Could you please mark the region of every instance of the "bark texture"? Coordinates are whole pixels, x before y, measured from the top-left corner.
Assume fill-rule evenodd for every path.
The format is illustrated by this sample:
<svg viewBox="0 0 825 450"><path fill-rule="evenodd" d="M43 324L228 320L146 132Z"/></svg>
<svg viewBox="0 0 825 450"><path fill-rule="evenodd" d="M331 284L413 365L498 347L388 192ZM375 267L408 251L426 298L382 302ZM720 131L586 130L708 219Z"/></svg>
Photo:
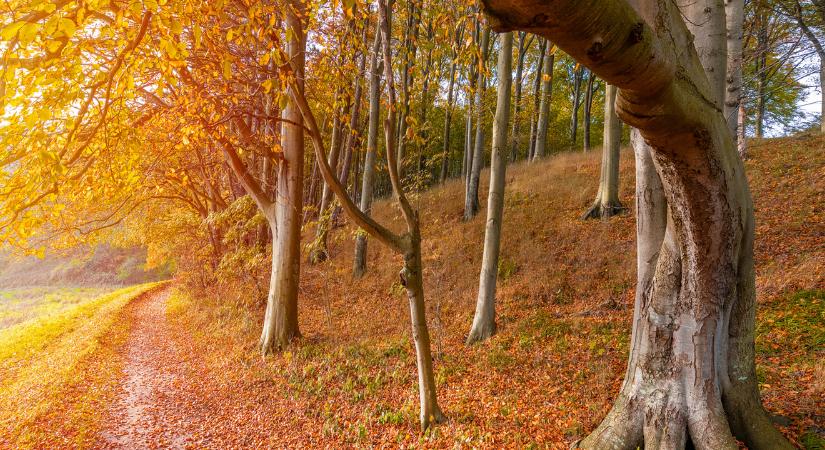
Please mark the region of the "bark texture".
<svg viewBox="0 0 825 450"><path fill-rule="evenodd" d="M283 112L284 120L281 144L283 152L283 159L278 166L276 193L273 216L269 218L273 239L273 256L271 278L260 345L263 355L283 349L295 338L300 336L298 321L298 288L300 272L300 256L301 224L303 205L304 132L302 125L302 115L296 104L290 100ZM303 4L296 1L291 3L285 25L293 30L292 37L287 43L287 50L297 82L289 89L297 89L302 96L306 40L303 24Z"/></svg>
<svg viewBox="0 0 825 450"><path fill-rule="evenodd" d="M494 334L496 329L495 314L495 298L504 204L504 197L507 157L506 151L510 104L510 93L512 81L512 47L513 37L512 33L503 33L497 68L499 80L497 95L497 102L492 135L491 171L483 255L476 308L472 326L467 339L467 344L485 340Z"/></svg>
<svg viewBox="0 0 825 450"><path fill-rule="evenodd" d="M727 67L726 86L724 104L724 114L731 134L735 137L735 141L739 144L739 112L743 94L742 86L743 56L743 44L744 0L725 0L725 11L727 35Z"/></svg>
<svg viewBox="0 0 825 450"><path fill-rule="evenodd" d="M620 88L617 109L622 120L638 129L647 143L669 207L666 230L654 262L649 284L639 288L626 379L610 413L596 430L580 443L581 448L634 449L641 445L647 448L684 448L688 442L696 449L737 449L737 438L753 449L780 449L793 448L771 424L759 398L754 361L754 315L755 297L753 261L753 207L742 161L738 156L715 91L692 44L692 38L675 3L666 0L588 0L484 0L485 8L496 31L525 30L543 35L610 84ZM645 242L656 249L656 242Z"/></svg>

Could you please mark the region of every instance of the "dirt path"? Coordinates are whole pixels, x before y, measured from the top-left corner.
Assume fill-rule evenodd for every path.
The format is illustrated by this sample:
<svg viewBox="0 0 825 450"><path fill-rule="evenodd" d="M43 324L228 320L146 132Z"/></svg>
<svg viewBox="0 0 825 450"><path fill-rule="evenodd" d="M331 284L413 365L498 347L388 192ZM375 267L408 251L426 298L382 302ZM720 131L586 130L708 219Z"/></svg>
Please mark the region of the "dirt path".
<svg viewBox="0 0 825 450"><path fill-rule="evenodd" d="M188 396L184 388L188 367L184 352L176 345L172 329L166 319L166 306L170 290L164 289L137 301L131 305L127 316L131 323L131 330L126 344L122 383L116 400L108 413L108 420L102 436L102 447L135 449L148 448L183 448L192 445L192 421L181 414L186 408Z"/></svg>

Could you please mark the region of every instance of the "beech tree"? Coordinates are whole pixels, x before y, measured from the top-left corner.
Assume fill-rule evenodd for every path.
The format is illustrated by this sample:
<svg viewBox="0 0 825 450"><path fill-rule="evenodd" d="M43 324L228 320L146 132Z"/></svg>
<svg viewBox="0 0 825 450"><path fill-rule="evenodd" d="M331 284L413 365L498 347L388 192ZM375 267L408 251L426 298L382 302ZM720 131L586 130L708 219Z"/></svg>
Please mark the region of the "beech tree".
<svg viewBox="0 0 825 450"><path fill-rule="evenodd" d="M542 70L537 75L542 79L537 122L536 123L536 136L535 145L532 154L532 160L542 158L545 154L547 143L547 135L553 84L553 69L555 52L548 40L545 44L542 60Z"/></svg>
<svg viewBox="0 0 825 450"><path fill-rule="evenodd" d="M616 114L615 105L617 90L615 86L607 85L605 95L604 132L600 179L598 191L594 203L581 218L584 219L607 218L621 213L625 210L618 198L619 158L619 153L621 142L622 123Z"/></svg>
<svg viewBox="0 0 825 450"><path fill-rule="evenodd" d="M470 154L468 169L468 177L465 194L464 220L469 221L477 215L479 208L478 192L481 172L484 165L484 139L483 122L484 110L482 105L483 93L486 88L486 65L489 52L490 30L488 26L482 25L479 47L477 78L475 89L474 111L476 116L474 145Z"/></svg>
<svg viewBox="0 0 825 450"><path fill-rule="evenodd" d="M405 287L409 301L413 341L415 345L420 403L420 424L423 431L431 425L442 422L446 419L438 405L429 333L427 325L423 283L423 271L421 253L421 238L418 212L413 209L405 194L398 171L395 148L396 128L396 112L398 105L396 97L392 64L390 24L388 6L379 0L380 26L383 44L383 65L388 99L384 130L388 169L394 197L400 208L407 230L404 234L397 234L378 223L359 209L336 178L326 159L323 139L312 110L302 92L298 88L298 82L294 74L291 78L289 94L302 114L312 141L314 151L322 175L341 203L343 209L351 219L365 231L403 257L404 263L400 275L401 284Z"/></svg>
<svg viewBox="0 0 825 450"><path fill-rule="evenodd" d="M661 242L655 232L639 234L640 246L657 250L647 262L651 276L637 292L628 369L616 403L598 428L578 444L582 448L684 448L689 441L696 449L737 449L737 438L753 449L793 448L772 425L759 397L754 358L755 286L753 251L754 229L753 207L742 161L738 156L715 88L709 80L678 7L668 0L565 0L550 2L531 0L486 0L484 6L496 31L524 30L544 35L607 82L620 88L617 109L620 118L638 129L651 154L669 209Z"/></svg>
<svg viewBox="0 0 825 450"><path fill-rule="evenodd" d="M510 117L510 92L512 81L512 51L513 35L509 32L503 34L499 51L497 68L498 80L496 109L492 133L491 167L486 229L477 303L472 326L466 341L469 344L489 338L495 331L495 298L504 204L504 197L507 157L507 133Z"/></svg>

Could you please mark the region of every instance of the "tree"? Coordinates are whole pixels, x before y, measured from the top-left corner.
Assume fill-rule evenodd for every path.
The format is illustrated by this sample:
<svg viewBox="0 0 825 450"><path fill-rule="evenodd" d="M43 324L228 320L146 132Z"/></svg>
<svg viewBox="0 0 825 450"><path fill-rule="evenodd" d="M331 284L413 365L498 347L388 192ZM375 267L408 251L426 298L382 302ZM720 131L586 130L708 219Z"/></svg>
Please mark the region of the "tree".
<svg viewBox="0 0 825 450"><path fill-rule="evenodd" d="M736 141L740 157L744 158L746 145L743 135L740 139L740 127L744 128L745 124L739 120L740 107L743 95L742 77L743 67L743 41L744 5L744 0L725 0L725 9L727 40L727 54L726 85L724 103L724 114L730 130Z"/></svg>
<svg viewBox="0 0 825 450"><path fill-rule="evenodd" d="M303 94L297 87L297 80L292 76L290 95L302 113L313 143L313 147L322 175L342 204L344 210L360 227L404 258L404 266L400 273L401 283L406 289L410 307L413 340L415 344L420 402L420 424L423 431L433 424L443 422L445 418L437 402L436 391L426 314L423 285L423 270L421 258L421 238L418 214L411 206L404 192L397 168L396 153L392 151L396 134L396 111L397 105L392 67L390 24L387 4L379 2L380 21L383 44L384 75L388 94L388 105L384 128L389 174L395 199L401 210L407 229L405 234L396 234L378 223L358 209L345 190L337 181L332 170L326 161L323 139L312 111Z"/></svg>
<svg viewBox="0 0 825 450"><path fill-rule="evenodd" d="M370 216L373 196L376 157L378 148L379 121L380 111L380 91L382 62L379 57L381 52L381 33L377 25L370 59L369 98L369 109L367 143L362 180L362 186L360 202L360 209L365 215ZM356 238L353 267L353 276L358 279L366 272L367 234L359 232Z"/></svg>
<svg viewBox="0 0 825 450"><path fill-rule="evenodd" d="M543 79L542 73L544 64L544 56L548 49L548 40L539 37L539 46L538 57L535 65L536 67L533 85L533 104L531 122L529 147L527 153L527 160L532 161L535 156L537 133L538 117L540 109L540 103ZM552 77L552 73L549 75Z"/></svg>
<svg viewBox="0 0 825 450"><path fill-rule="evenodd" d="M543 52L542 67L542 75L541 92L536 129L536 139L532 159L534 160L544 157L547 144L547 135L550 110L550 105L552 98L553 79L554 51L549 41L547 41L544 48L551 47Z"/></svg>
<svg viewBox="0 0 825 450"><path fill-rule="evenodd" d="M570 0L540 3L528 0L486 0L485 7L495 30L521 29L544 35L607 82L620 88L617 112L624 121L639 130L650 151L670 209L661 243L646 232L640 245L660 249L650 264L655 268L648 285L638 289L627 375L615 404L600 426L579 444L584 448L635 448L640 445L658 448L684 448L689 440L696 449L738 448L737 438L753 449L792 448L773 426L759 399L754 358L754 316L755 300L753 248L754 231L753 208L743 165L737 154L719 103L692 42L692 38L676 5L667 0L640 0L632 4L623 0Z"/></svg>
<svg viewBox="0 0 825 450"><path fill-rule="evenodd" d="M497 72L498 76L497 99L492 138L491 170L484 247L476 309L471 329L467 339L468 344L487 339L494 334L496 328L495 317L495 298L503 214L507 157L506 150L510 110L510 93L512 81L512 51L513 35L509 32L502 34L501 48L499 50Z"/></svg>
<svg viewBox="0 0 825 450"><path fill-rule="evenodd" d="M474 146L470 155L470 159L467 185L465 195L464 220L469 221L477 215L479 208L478 192L481 172L484 165L484 141L483 122L484 110L482 106L483 94L486 89L486 66L489 53L490 29L487 25L482 27L478 58L477 79L475 89L475 100L474 111L476 115Z"/></svg>
<svg viewBox="0 0 825 450"><path fill-rule="evenodd" d="M619 153L621 142L622 123L616 114L615 105L617 90L615 86L607 85L605 94L604 133L600 179L598 191L594 203L582 217L582 219L608 218L621 213L625 210L618 197L619 161Z"/></svg>
<svg viewBox="0 0 825 450"><path fill-rule="evenodd" d="M524 64L526 55L531 43L535 36L530 35L528 40L528 32L519 32L518 51L515 80L514 107L511 135L511 161L515 162L517 158L518 154L522 100L522 88L524 75Z"/></svg>
<svg viewBox="0 0 825 450"><path fill-rule="evenodd" d="M805 2L798 0L780 1L780 9L787 15L793 18L797 23L800 29L813 48L819 59L819 78L821 97L821 111L820 130L825 133L825 41L823 37L823 32L825 32L825 2L816 0Z"/></svg>

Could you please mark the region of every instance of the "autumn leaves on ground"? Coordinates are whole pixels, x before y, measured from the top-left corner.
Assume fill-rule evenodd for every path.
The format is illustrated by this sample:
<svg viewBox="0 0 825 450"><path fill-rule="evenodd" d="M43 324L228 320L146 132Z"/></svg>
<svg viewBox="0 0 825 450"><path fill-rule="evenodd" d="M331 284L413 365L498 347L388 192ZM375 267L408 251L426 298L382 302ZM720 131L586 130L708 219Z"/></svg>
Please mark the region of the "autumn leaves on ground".
<svg viewBox="0 0 825 450"><path fill-rule="evenodd" d="M331 261L303 268L299 316L303 337L284 353L263 360L256 347L263 309L238 305L223 291L189 291L175 282L140 285L113 292L78 292L90 301L77 300L4 325L0 337L0 447L283 447L360 447L383 446L565 448L594 428L606 413L621 382L627 358L635 274L634 215L628 214L606 221L579 221L591 198L599 161L594 154L562 154L537 164L515 166L508 172L500 279L498 333L491 341L469 347L464 345L473 310L483 234L483 214L467 224L461 221L463 189L455 180L412 199L423 207L425 285L440 401L449 421L422 434L418 432L416 370L408 323L408 306L396 276L401 262L384 247L372 245L367 276L356 282L349 278L354 229L347 224L331 235ZM752 142L747 169L755 198L758 307L757 350L758 375L764 403L785 435L801 448L821 448L825 422L825 309L823 183L823 138L807 136ZM633 207L633 161L629 151L622 151L622 202ZM398 212L387 203L377 204L378 217L396 221ZM11 318L12 308L0 312Z"/></svg>

